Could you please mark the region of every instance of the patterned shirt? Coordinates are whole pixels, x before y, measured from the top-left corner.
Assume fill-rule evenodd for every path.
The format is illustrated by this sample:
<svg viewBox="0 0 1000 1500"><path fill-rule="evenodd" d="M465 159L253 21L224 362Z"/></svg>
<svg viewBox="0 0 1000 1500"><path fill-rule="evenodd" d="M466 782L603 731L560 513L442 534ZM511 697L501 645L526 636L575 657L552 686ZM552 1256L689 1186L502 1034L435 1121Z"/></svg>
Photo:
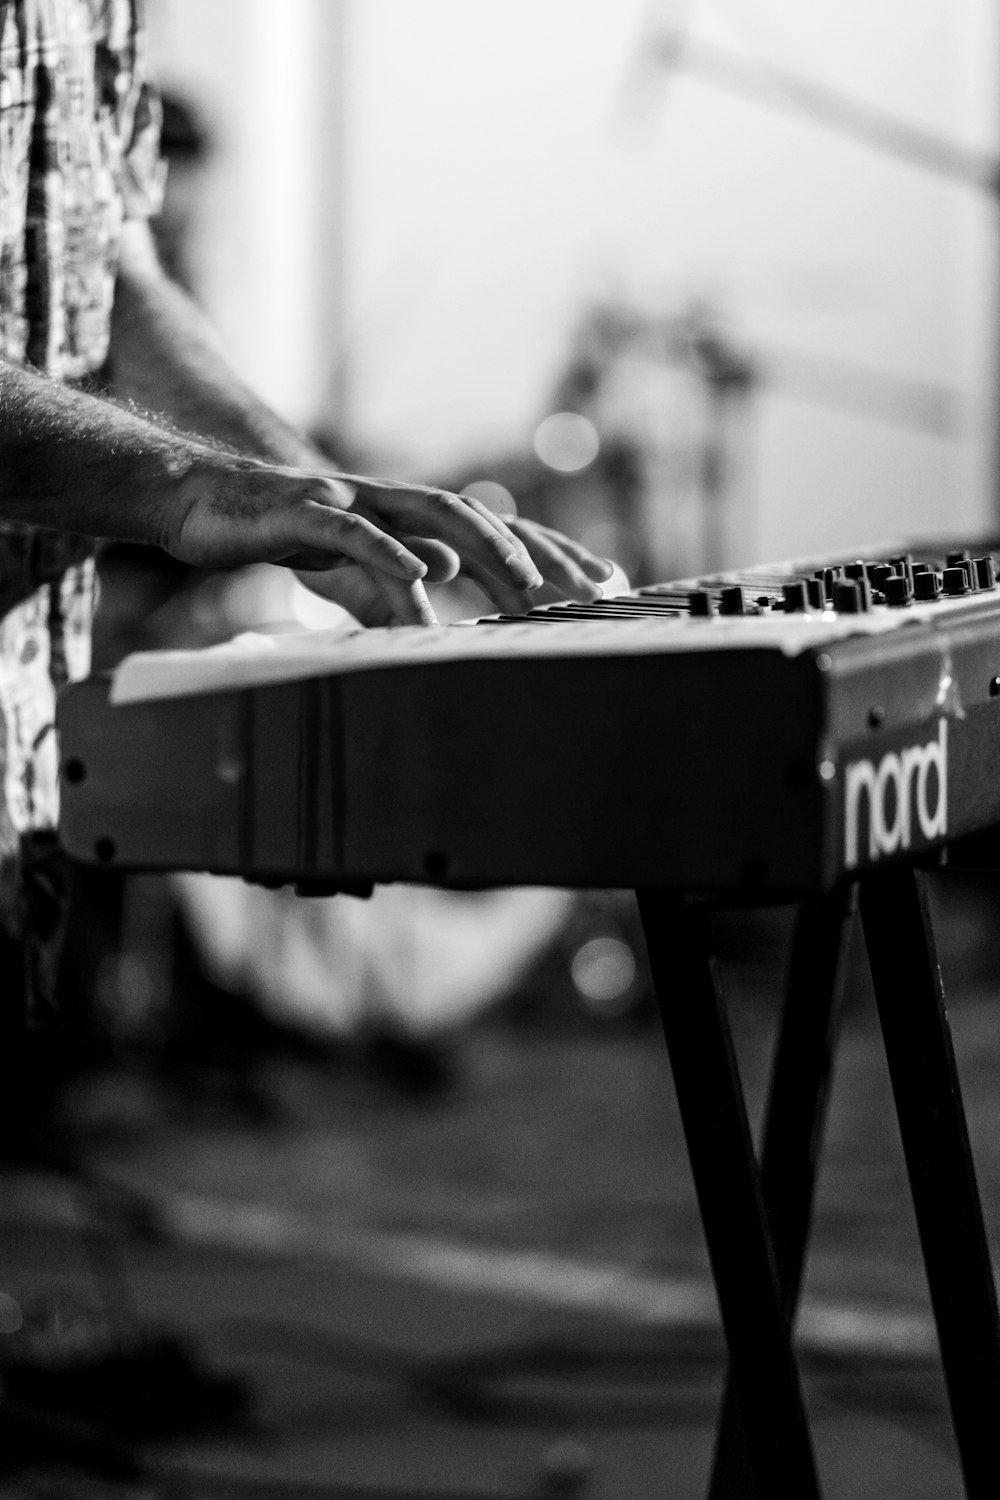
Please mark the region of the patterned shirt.
<svg viewBox="0 0 1000 1500"><path fill-rule="evenodd" d="M125 218L148 216L157 209L163 181L158 156L159 108L146 76L142 0L0 0L0 359L33 367L61 381L81 381L99 371L106 360L120 232ZM54 704L56 688L87 671L93 583L92 549L87 539L67 533L0 524L0 935L17 936L29 923L20 859L22 836L55 829L58 811Z"/></svg>

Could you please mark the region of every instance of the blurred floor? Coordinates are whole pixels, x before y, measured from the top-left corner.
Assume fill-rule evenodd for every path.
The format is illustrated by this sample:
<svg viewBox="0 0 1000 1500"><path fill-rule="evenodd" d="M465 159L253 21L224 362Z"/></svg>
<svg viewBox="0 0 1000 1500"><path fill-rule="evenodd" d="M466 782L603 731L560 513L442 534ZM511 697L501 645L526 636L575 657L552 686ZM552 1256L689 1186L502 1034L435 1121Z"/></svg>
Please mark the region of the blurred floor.
<svg viewBox="0 0 1000 1500"><path fill-rule="evenodd" d="M682 1500L703 1495L723 1366L715 1308L665 1055L654 1025L581 1026L547 1014L541 997L538 1020L484 1022L461 1043L453 1090L418 1098L390 1092L372 1073L276 1059L265 1074L279 1123L261 1124L181 1110L133 1078L108 1082L88 1101L96 1161L159 1206L169 1233L161 1244L121 1237L130 1290L141 1317L190 1334L205 1359L252 1382L252 1419L237 1430L147 1450L171 1482L129 1490L48 1478L49 1487L0 1489L2 1496L181 1495L187 1499L356 1495L518 1497L550 1495ZM883 1058L859 960L849 988L799 1341L827 1500L949 1500L962 1494ZM1000 1138L996 1093L1000 1073L999 978L988 960L992 899L972 905L942 897L942 960L989 1229L999 1249ZM40 1288L96 1286L64 1184L10 1176L2 1191L2 1289L23 1301ZM740 1056L753 1112L759 1109L772 1031L784 919L766 931L730 930L728 973Z"/></svg>

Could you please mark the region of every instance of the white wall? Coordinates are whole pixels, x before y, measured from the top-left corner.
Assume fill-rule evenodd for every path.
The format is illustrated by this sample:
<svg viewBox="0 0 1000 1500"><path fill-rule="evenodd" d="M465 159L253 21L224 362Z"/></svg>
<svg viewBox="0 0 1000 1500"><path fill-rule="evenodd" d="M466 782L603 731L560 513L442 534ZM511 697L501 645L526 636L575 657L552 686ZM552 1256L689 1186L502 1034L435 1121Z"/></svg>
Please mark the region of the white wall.
<svg viewBox="0 0 1000 1500"><path fill-rule="evenodd" d="M330 401L338 349L347 343L349 417L389 467L433 475L466 455L523 443L541 414L581 300L607 290L657 306L694 292L715 297L773 376L758 395L750 543L757 557L845 545L901 530L985 524L992 505L995 208L979 194L685 74L655 79L631 112L620 108L646 6L634 0L286 0L159 0L158 43L166 72L204 90L226 139L210 211L208 298L250 376L290 415L310 418ZM704 0L655 7L665 18L691 11L698 36L773 60L959 142L994 148L998 42L989 0ZM342 138L329 114L340 15L347 15L347 179L336 169ZM851 372L826 369L823 360L857 363L885 376L879 399L850 412L832 398ZM875 419L885 396L898 406L929 405L939 431ZM337 275L337 234L329 216L342 191L346 207L346 275ZM801 354L810 356L811 386L830 387L830 404L804 399Z"/></svg>

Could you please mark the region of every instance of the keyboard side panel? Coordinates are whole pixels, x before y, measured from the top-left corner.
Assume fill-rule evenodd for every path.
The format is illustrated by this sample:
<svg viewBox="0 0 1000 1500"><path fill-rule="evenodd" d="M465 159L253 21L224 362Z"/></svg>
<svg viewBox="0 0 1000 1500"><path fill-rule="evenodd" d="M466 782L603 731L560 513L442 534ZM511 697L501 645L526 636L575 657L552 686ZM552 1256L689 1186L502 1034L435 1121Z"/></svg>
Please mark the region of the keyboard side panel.
<svg viewBox="0 0 1000 1500"><path fill-rule="evenodd" d="M818 675L812 662L771 652L733 651L705 654L519 662L454 662L112 709L98 681L68 689L60 713L64 761L63 838L75 857L146 869L191 868L271 879L410 880L457 886L536 883L585 887L646 885L763 895L795 894L821 885L827 797L815 774L820 715Z"/></svg>
<svg viewBox="0 0 1000 1500"><path fill-rule="evenodd" d="M578 886L660 885L685 890L768 892L816 888L821 877L822 824L827 801L816 777L820 685L813 662L766 651L738 651L555 661L451 663L434 669L344 678L343 709L347 751L344 862L351 873L455 884L533 883Z"/></svg>

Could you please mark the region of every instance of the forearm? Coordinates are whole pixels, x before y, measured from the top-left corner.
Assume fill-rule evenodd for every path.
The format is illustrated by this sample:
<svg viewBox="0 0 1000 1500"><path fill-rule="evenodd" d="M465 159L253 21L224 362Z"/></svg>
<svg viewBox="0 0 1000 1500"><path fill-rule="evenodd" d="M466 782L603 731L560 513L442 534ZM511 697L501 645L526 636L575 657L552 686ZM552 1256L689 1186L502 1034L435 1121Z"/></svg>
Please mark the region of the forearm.
<svg viewBox="0 0 1000 1500"><path fill-rule="evenodd" d="M77 391L30 371L0 361L0 519L108 538L166 545L177 522L177 510L188 475L213 463L211 451L183 435L163 430L140 416L109 401Z"/></svg>
<svg viewBox="0 0 1000 1500"><path fill-rule="evenodd" d="M331 461L253 394L236 373L209 324L195 304L160 269L146 225L128 225L125 232L115 298L109 371L113 391L153 414L161 414L178 427L270 463L321 471L329 470Z"/></svg>

